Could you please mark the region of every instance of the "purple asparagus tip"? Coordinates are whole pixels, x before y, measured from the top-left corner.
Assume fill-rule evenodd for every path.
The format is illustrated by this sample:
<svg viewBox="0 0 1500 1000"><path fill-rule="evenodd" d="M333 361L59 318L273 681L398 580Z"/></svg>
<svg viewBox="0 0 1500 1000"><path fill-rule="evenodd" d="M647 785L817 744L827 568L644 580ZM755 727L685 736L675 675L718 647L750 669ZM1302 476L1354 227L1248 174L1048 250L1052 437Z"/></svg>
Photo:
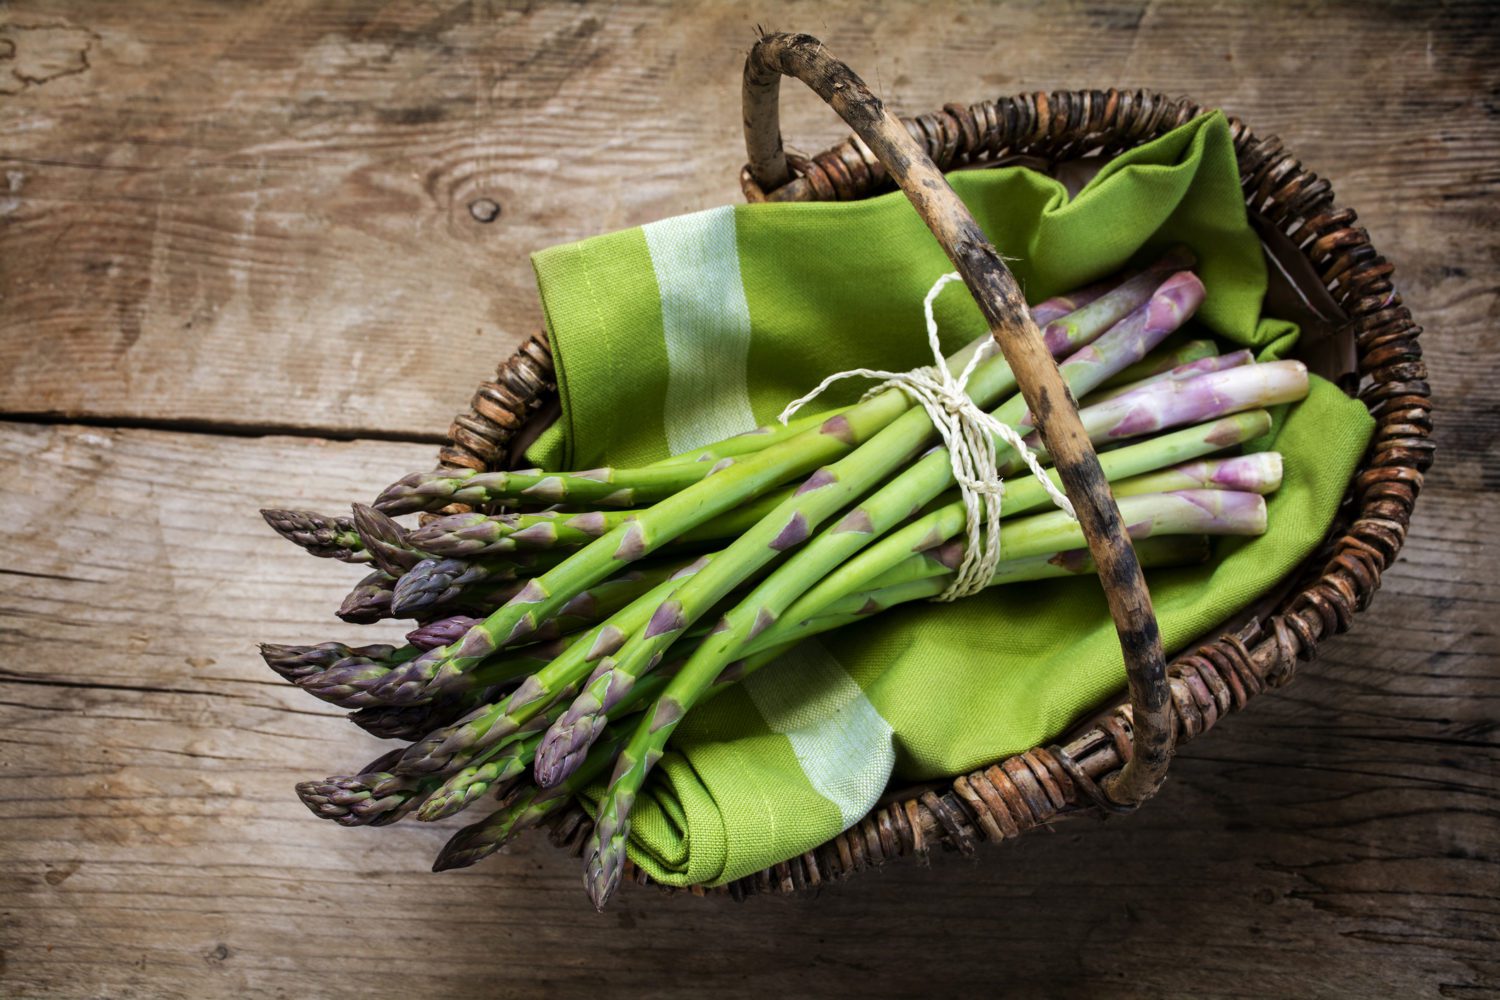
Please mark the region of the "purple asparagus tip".
<svg viewBox="0 0 1500 1000"><path fill-rule="evenodd" d="M459 640L475 625L479 623L481 619L463 615L455 615L430 622L407 633L405 637L408 644L424 650L447 646Z"/></svg>

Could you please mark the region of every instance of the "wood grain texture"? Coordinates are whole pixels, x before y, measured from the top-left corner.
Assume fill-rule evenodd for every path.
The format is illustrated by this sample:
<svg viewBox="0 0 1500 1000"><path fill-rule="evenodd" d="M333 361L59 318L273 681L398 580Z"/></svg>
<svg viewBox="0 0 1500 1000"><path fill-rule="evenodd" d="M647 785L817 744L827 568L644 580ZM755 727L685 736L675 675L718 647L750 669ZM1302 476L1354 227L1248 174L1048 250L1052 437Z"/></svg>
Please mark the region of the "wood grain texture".
<svg viewBox="0 0 1500 1000"><path fill-rule="evenodd" d="M919 994L942 953L953 989L993 986L994 969L979 957L1002 949L1006 984L1022 995L1433 996L1500 983L1492 940L1499 925L1496 715L1500 645L1492 622L1500 553L1492 530L1500 501L1456 486L1450 474L1428 491L1409 546L1370 613L1294 684L1185 749L1157 802L1103 830L1085 822L978 856L889 866L807 899L691 899L628 887L604 917L587 911L575 865L536 836L475 870L431 876L427 864L462 820L350 831L312 818L290 792L293 781L361 764L384 746L269 674L252 643L389 634L337 624L329 614L357 569L307 557L257 523L256 505L288 502L325 509L369 492L422 452L422 445L227 438L149 431L0 425L0 469L9 515L0 530L0 632L6 650L0 687L0 993L23 997L536 995L544 991L665 996L750 996L772 983L797 995ZM277 485L285 470L320 470L316 483Z"/></svg>
<svg viewBox="0 0 1500 1000"><path fill-rule="evenodd" d="M1493 5L1195 5L1177 2L1023 3L622 4L91 3L0 3L0 412L38 416L0 425L0 995L23 997L710 995L929 995L933 992L1109 997L1474 997L1499 995L1500 701L1500 397L1493 360L1500 349L1500 69ZM626 889L604 917L586 911L576 866L536 837L474 870L431 876L426 867L454 824L349 831L311 818L291 793L292 782L364 762L381 745L267 672L252 642L393 635L339 624L330 612L359 570L306 557L265 530L253 511L268 503L335 510L431 459L430 444L306 437L435 439L489 367L540 321L524 254L545 245L735 199L740 147L738 73L755 25L821 34L901 113L1026 89L1129 83L1216 101L1284 140L1362 214L1426 333L1440 449L1402 558L1352 633L1328 642L1298 680L1183 750L1161 795L1137 815L931 864L898 864L806 898L690 899ZM816 151L842 134L826 107L788 87L783 127L795 146ZM298 438L169 432L142 425L240 433L286 428ZM481 197L502 206L488 225L469 214Z"/></svg>
<svg viewBox="0 0 1500 1000"><path fill-rule="evenodd" d="M195 425L202 422L428 438L439 434L490 366L541 324L526 254L549 245L737 199L736 174L744 159L737 79L755 25L819 33L902 114L1021 90L1122 84L1183 93L1236 112L1260 132L1279 134L1313 167L1333 174L1343 203L1358 206L1385 252L1401 263L1422 255L1464 270L1500 179L1494 6L1481 2L1433 7L1347 3L1292 9L1269 21L1257 6L1126 2L915 5L832 0L812 12L787 2L662 4L176 3L161 6L19 0L0 13L0 201L7 251L0 265L0 411ZM789 141L811 152L844 132L812 94L789 94L783 120ZM1479 291L1471 277L1401 272L1413 292L1445 280ZM495 222L479 223L469 207L486 198L502 208Z"/></svg>

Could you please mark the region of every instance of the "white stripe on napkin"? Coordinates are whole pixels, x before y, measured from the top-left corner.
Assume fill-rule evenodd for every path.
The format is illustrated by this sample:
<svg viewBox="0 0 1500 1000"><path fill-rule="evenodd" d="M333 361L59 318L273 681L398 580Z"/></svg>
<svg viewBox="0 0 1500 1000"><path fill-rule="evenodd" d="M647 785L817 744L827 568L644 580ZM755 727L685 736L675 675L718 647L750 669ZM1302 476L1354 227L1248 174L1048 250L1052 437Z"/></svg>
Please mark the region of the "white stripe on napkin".
<svg viewBox="0 0 1500 1000"><path fill-rule="evenodd" d="M812 788L838 808L845 830L868 814L888 784L895 760L891 726L882 718L860 688L817 638L800 643L774 663L745 678L745 688L770 729L786 736Z"/></svg>
<svg viewBox="0 0 1500 1000"><path fill-rule="evenodd" d="M740 275L734 208L728 206L646 224L643 229L659 290L668 367L668 384L663 406L664 427L670 452L676 454L756 428L748 395L747 371L751 332L750 315Z"/></svg>
<svg viewBox="0 0 1500 1000"><path fill-rule="evenodd" d="M726 206L649 224L643 228L659 290L669 374L662 414L668 446L674 455L757 427L748 396L748 356L751 337L750 315L741 277L734 208ZM786 736L811 786L839 810L845 830L865 816L885 789L894 767L893 731L833 655L816 638L802 643L743 683L770 730Z"/></svg>

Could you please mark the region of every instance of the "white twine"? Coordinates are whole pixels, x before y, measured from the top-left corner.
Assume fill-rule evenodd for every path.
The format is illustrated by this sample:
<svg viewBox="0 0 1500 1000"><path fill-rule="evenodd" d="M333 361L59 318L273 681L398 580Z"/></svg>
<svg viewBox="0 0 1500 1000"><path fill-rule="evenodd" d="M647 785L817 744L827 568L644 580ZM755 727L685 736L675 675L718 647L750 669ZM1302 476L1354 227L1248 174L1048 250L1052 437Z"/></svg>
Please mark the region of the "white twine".
<svg viewBox="0 0 1500 1000"><path fill-rule="evenodd" d="M965 389L976 366L998 349L993 339L987 337L957 377L948 368L941 349L932 303L945 284L961 279L957 272L941 276L924 299L927 334L936 364L903 373L860 368L829 375L815 389L789 404L778 418L784 424L799 409L840 379L859 377L883 380L868 396L894 385L926 410L950 455L954 479L959 486L966 512L967 550L950 586L933 600L947 602L975 594L989 583L1001 558L1000 522L1004 485L999 474L995 438L1000 438L1019 454L1057 506L1076 519L1071 501L1050 480L1036 456L1017 431L993 417L970 399Z"/></svg>

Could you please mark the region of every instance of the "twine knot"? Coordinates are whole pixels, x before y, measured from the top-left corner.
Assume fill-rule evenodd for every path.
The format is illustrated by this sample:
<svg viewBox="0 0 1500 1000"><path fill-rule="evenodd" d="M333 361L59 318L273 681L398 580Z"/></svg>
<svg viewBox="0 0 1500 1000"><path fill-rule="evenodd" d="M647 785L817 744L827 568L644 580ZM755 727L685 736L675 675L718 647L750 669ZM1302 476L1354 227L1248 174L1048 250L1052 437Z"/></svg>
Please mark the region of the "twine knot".
<svg viewBox="0 0 1500 1000"><path fill-rule="evenodd" d="M977 365L998 349L991 337L981 344L957 376L950 370L942 354L933 309L934 300L947 283L961 279L957 272L940 276L923 300L929 345L936 364L901 373L857 368L827 376L815 389L789 404L779 416L783 424L804 405L837 381L855 376L882 380L866 397L890 387L898 388L926 410L950 455L954 480L959 486L966 512L967 547L952 584L933 600L945 602L972 595L987 586L1000 560L1000 516L1005 487L998 470L996 438L1001 439L1020 456L1057 506L1076 519L1071 501L1048 477L1039 460L1016 430L996 419L969 398L966 385Z"/></svg>

